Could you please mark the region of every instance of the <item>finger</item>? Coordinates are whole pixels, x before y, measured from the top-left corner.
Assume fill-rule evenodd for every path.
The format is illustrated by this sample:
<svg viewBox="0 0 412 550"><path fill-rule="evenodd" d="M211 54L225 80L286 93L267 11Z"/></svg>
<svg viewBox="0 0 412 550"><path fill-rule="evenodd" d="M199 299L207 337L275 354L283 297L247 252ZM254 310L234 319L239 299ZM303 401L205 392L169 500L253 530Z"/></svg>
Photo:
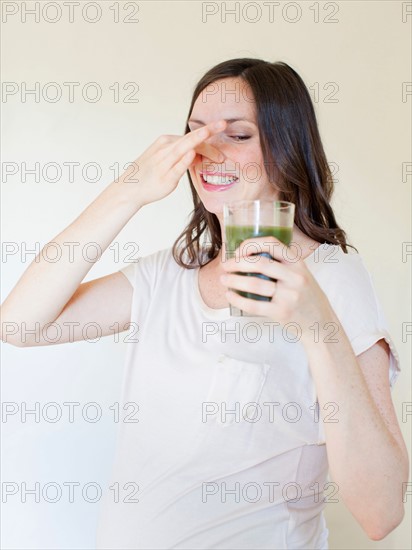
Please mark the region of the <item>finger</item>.
<svg viewBox="0 0 412 550"><path fill-rule="evenodd" d="M234 289L269 297L273 296L276 289L276 282L264 280L258 276L252 275L253 276L248 276L233 274L228 274L222 283L230 289Z"/></svg>
<svg viewBox="0 0 412 550"><path fill-rule="evenodd" d="M169 154L173 160L180 158L190 150L197 147L209 137L214 134L222 131L226 125L225 121L221 120L202 127L193 131L183 136L172 146Z"/></svg>
<svg viewBox="0 0 412 550"><path fill-rule="evenodd" d="M275 260L282 261L285 256L285 249L287 246L280 240L272 236L264 236L260 237L254 237L244 240L235 250L235 257L243 257L261 253L269 253Z"/></svg>
<svg viewBox="0 0 412 550"><path fill-rule="evenodd" d="M248 256L246 257L234 257L221 263L223 268L226 272L232 272L240 271L238 272L260 273L274 279L279 279L286 282L290 276L290 268L278 261L267 258L263 256Z"/></svg>
<svg viewBox="0 0 412 550"><path fill-rule="evenodd" d="M272 236L267 237L261 237L262 241L260 244L262 253L268 253L276 260L288 264L296 264L301 260L303 253L301 246L297 243L292 241L287 245L280 240Z"/></svg>
<svg viewBox="0 0 412 550"><path fill-rule="evenodd" d="M189 167L190 168L194 168L195 165L199 164L199 163L201 160L201 156L197 153L196 152L191 163Z"/></svg>
<svg viewBox="0 0 412 550"><path fill-rule="evenodd" d="M175 180L180 179L190 166L192 164L196 154L194 150L189 150L169 171L169 175Z"/></svg>
<svg viewBox="0 0 412 550"><path fill-rule="evenodd" d="M251 299L239 295L234 291L230 290L226 292L226 297L230 304L239 309L253 315L259 316L274 317L274 313L275 304L271 302L262 301Z"/></svg>
<svg viewBox="0 0 412 550"><path fill-rule="evenodd" d="M149 156L153 153L158 151L182 138L178 135L161 135L146 149L141 157Z"/></svg>
<svg viewBox="0 0 412 550"><path fill-rule="evenodd" d="M211 160L212 162L221 163L225 160L225 156L215 147L209 144L202 143L195 148L196 153L205 157Z"/></svg>

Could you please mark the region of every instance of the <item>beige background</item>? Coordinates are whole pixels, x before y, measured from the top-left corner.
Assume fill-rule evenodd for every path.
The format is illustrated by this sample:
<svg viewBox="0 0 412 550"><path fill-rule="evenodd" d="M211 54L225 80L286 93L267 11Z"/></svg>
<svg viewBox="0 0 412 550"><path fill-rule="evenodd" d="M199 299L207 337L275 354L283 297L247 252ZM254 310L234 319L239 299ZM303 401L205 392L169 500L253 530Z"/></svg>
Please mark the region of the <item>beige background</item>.
<svg viewBox="0 0 412 550"><path fill-rule="evenodd" d="M359 251L371 273L401 359L402 373L392 394L406 440L411 430L411 417L402 419L402 406L411 402L410 343L402 340L402 325L411 322L409 281L411 257L402 258L402 244L410 241L411 176L401 172L411 168L410 88L410 45L411 3L394 1L294 2L273 3L273 22L266 3L239 2L239 21L231 14L224 21L221 2L98 2L102 16L95 24L84 20L78 7L70 24L67 10L60 1L63 16L55 24L47 21L56 17L53 5L40 12L38 23L29 14L24 21L23 8L33 8L34 2L3 2L3 8L18 13L3 17L3 82L16 82L18 93L3 98L3 162L15 162L19 173L2 179L3 218L2 241L15 244L16 254L3 258L2 300L34 256L20 256L23 249L43 245L72 221L113 178L110 166L134 160L160 133L182 133L193 87L200 76L215 63L234 57L261 57L269 61L283 60L295 67L313 92L322 136L329 160L338 166L334 206L338 219ZM106 411L100 423L91 424L78 419L73 423L23 423L13 419L4 424L3 480L27 481L76 480L82 483L97 479L103 486L113 450L115 427L107 407L119 400L123 361L127 343L109 337L98 342L34 349L3 348L3 400L17 402L99 402ZM3 547L12 548L92 548L97 506L76 501L75 505L20 504L12 499L4 509ZM110 249L88 275L88 280L121 268L127 251L121 249L127 242L137 242L141 256L172 245L192 209L185 177L172 195L141 210L116 239L120 253ZM408 518L382 542L369 541L342 503L327 506L331 549L405 549L411 547L411 526ZM99 163L103 172L97 184L83 180L77 167L73 183L64 169L60 182L47 182L43 176L37 184L29 174L23 183L20 169L23 162L29 167L55 162ZM20 94L25 81L29 89L38 81L42 92L47 82L59 83L64 95L54 103ZM80 91L87 82L97 82L102 90L102 99L94 104L84 100ZM136 82L138 103L124 103L124 83ZM80 82L72 103L63 82ZM122 20L138 6L137 23L126 23ZM114 102L111 86L120 83L120 102ZM411 517L411 495L406 505L406 517ZM96 13L91 6L85 15L91 19ZM226 2L227 8L235 8L235 2ZM117 7L120 21L113 22ZM252 23L261 9L261 19ZM205 10L218 12L206 17Z"/></svg>

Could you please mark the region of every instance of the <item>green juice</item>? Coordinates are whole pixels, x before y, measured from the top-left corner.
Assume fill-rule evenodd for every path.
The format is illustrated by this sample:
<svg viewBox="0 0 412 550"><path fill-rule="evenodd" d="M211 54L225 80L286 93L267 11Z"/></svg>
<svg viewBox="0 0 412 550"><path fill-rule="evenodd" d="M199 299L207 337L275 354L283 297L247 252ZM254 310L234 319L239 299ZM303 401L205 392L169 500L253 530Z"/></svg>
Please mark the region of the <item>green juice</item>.
<svg viewBox="0 0 412 550"><path fill-rule="evenodd" d="M227 259L234 257L236 248L245 240L257 237L273 236L286 245L289 245L292 239L292 235L293 229L289 227L277 226L260 226L257 231L253 225L227 225L225 229L226 237L226 255ZM252 293L238 290L237 293L244 297L261 301L271 301L270 297L263 296ZM259 273L254 273L234 272L237 274L245 276L252 276L276 282L276 280ZM253 256L257 255L272 258L267 252L256 252ZM256 249L259 250L259 244L256 242Z"/></svg>
<svg viewBox="0 0 412 550"><path fill-rule="evenodd" d="M250 225L239 226L237 225L226 225L226 234L227 250L233 255L235 250L244 240L256 237L272 236L276 238L286 245L289 245L292 239L292 228L279 226L260 226L258 230L256 231L254 226Z"/></svg>

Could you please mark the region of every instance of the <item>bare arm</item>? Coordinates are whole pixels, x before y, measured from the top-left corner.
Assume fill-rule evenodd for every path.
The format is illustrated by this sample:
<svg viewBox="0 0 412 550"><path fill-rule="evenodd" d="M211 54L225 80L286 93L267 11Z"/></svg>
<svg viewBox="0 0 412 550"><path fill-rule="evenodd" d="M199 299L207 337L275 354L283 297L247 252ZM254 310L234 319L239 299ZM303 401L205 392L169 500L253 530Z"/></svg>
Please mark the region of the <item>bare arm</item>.
<svg viewBox="0 0 412 550"><path fill-rule="evenodd" d="M96 199L73 223L51 241L59 245L62 255L58 262L47 262L47 253L41 252L24 273L2 306L2 339L15 345L37 345L44 326L58 319L65 306L77 291L81 282L94 264L81 253L86 244L92 242L96 243L102 252L108 247L114 238L131 217L140 207L140 203L128 204L120 190L118 183L111 183ZM78 314L81 310L82 315L93 320L93 311L89 304L90 312L81 308L82 304L78 305ZM36 334L22 338L25 331L36 329ZM83 296L90 295L90 283L87 283L89 290L88 294L84 289L77 295ZM68 243L74 243L78 246L70 248Z"/></svg>
<svg viewBox="0 0 412 550"><path fill-rule="evenodd" d="M318 393L321 412L326 411L325 403L335 402L339 407L338 423L324 423L331 478L337 483L342 500L369 537L374 540L382 539L398 526L404 515L404 495L409 472L407 451L394 410L389 388L389 350L384 341L379 341L357 358L342 328L339 343L312 342L307 338L306 350ZM332 311L331 319L338 324L338 320Z"/></svg>
<svg viewBox="0 0 412 550"><path fill-rule="evenodd" d="M3 304L2 309L2 339L17 346L24 346L52 343L42 337L45 327L54 322L97 322L107 329L116 322L124 324L130 317L131 286L121 273L80 285L82 281L98 258L86 258L80 253L87 243L96 243L100 256L133 215L143 206L169 195L177 186L180 179L193 161L198 149L207 146L203 143L211 134L222 130L222 124L214 123L182 136L161 136L129 167L119 180L112 183L83 211L77 219L51 241L59 245L62 255L58 262L50 263L42 251L26 270ZM23 324L36 331L22 342L21 331ZM117 300L126 300L127 305L119 306ZM82 339L82 333L78 331L76 339ZM218 159L220 155L215 149L214 153ZM107 308L108 302L114 309ZM106 291L111 294L109 299Z"/></svg>
<svg viewBox="0 0 412 550"><path fill-rule="evenodd" d="M293 322L298 325L314 383L325 433L325 438L331 477L338 487L340 497L366 533L372 540L380 540L389 534L402 520L409 472L407 451L396 416L391 398L388 373L390 357L388 344L382 339L356 357L349 339L327 297L303 260L291 261L284 256L280 247L273 246L278 241L273 237L257 237L241 242L236 258L228 259L221 267L230 274L223 281L229 288L273 296L273 283L254 277L244 277L231 272L238 271L255 271L277 280L275 296L270 302L256 301L241 296L232 291L227 293L228 301L238 308L257 315L263 315L280 323ZM274 256L277 263L261 256L259 263L246 261L248 243L259 241L263 250ZM326 338L318 340L314 338L313 321L326 328L327 324L338 328L339 338L330 340ZM336 418L330 419L330 404L336 406Z"/></svg>
<svg viewBox="0 0 412 550"><path fill-rule="evenodd" d="M81 284L55 320L41 326L38 321L33 325L24 320L20 326L13 322L3 322L3 340L19 347L54 345L83 340L88 340L118 333L128 329L131 316L131 302L133 291L131 284L123 274L117 272L106 276Z"/></svg>

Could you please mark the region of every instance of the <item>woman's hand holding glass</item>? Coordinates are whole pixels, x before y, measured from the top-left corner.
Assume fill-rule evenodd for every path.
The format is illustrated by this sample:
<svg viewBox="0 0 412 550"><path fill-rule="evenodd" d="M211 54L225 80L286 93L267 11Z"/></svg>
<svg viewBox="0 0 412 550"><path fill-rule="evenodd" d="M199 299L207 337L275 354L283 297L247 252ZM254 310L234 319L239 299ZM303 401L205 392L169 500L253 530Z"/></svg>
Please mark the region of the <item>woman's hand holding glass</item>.
<svg viewBox="0 0 412 550"><path fill-rule="evenodd" d="M221 276L221 283L229 288L226 295L230 304L252 315L267 317L282 324L291 322L298 323L302 331L309 334L312 323L330 320L332 311L329 301L302 259L292 258L292 253L286 254L287 246L273 236L267 236L244 240L237 249L233 257L223 262L222 266L227 274ZM272 297L271 301L260 301L244 297L238 294L236 290ZM273 282L257 277L245 277L234 272L256 273L265 275L277 281ZM256 249L268 255L256 256Z"/></svg>
<svg viewBox="0 0 412 550"><path fill-rule="evenodd" d="M139 157L133 162L129 166L116 182L119 186L120 191L125 194L126 200L135 202L138 207L160 200L173 192L181 178L193 162L197 154L206 155L211 160L217 163L223 162L224 156L214 147L203 142L209 137L222 131L227 123L223 121L216 121L182 136L172 135L162 135Z"/></svg>

